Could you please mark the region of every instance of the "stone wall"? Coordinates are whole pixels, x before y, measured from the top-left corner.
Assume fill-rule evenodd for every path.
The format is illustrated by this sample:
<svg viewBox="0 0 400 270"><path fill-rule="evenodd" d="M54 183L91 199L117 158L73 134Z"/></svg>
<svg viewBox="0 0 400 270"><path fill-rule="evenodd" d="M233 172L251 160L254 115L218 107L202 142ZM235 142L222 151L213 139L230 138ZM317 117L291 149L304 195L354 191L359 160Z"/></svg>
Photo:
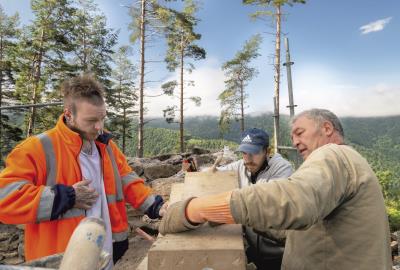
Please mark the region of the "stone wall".
<svg viewBox="0 0 400 270"><path fill-rule="evenodd" d="M24 262L23 243L23 238L24 234L23 230L23 226L7 225L0 223L0 264L18 264Z"/></svg>

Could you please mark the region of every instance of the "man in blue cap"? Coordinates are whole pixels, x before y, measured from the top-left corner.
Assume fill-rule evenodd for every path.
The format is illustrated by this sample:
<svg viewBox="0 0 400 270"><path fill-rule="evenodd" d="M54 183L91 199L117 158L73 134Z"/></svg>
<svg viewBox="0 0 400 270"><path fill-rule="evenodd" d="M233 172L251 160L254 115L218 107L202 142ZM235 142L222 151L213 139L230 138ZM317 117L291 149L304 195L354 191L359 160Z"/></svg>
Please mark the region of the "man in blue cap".
<svg viewBox="0 0 400 270"><path fill-rule="evenodd" d="M241 189L252 184L267 182L273 179L286 178L292 174L293 170L290 163L277 153L269 157L269 136L265 131L257 128L251 128L244 131L241 136L241 142L238 149L242 154L242 159L224 166L215 168L218 170L230 170L237 171L239 176ZM284 241L280 234L271 232L268 238L261 235L249 227L245 227L245 235L248 245L246 252L247 257L249 262L253 262L259 270L266 269L273 270L281 268L284 246Z"/></svg>
<svg viewBox="0 0 400 270"><path fill-rule="evenodd" d="M244 131L241 136L241 143L237 150L242 153L242 159L222 167L217 167L218 170L233 170L238 172L240 180L240 187L244 187L260 182L267 182L272 179L289 177L293 172L291 164L280 155L277 153L270 157L268 156L269 150L269 135L264 131L257 128L251 128Z"/></svg>

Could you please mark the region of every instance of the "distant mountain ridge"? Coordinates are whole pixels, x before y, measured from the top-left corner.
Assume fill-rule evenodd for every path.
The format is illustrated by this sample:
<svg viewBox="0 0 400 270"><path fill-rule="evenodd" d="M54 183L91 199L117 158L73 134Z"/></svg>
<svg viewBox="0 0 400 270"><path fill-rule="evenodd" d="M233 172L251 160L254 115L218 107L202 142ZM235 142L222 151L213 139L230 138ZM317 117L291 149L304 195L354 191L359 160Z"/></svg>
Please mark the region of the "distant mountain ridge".
<svg viewBox="0 0 400 270"><path fill-rule="evenodd" d="M347 143L353 146L363 154L376 170L389 170L393 172L394 176L400 178L400 115L396 116L380 117L345 117L341 118ZM230 131L225 134L220 134L218 126L218 117L214 116L185 117L185 130L188 138L192 138L208 140L224 139L239 144L240 136L239 122L234 122ZM250 116L245 119L245 124L246 128L251 127L261 128L265 130L272 136L273 130L273 118L271 112L256 116ZM289 118L286 114L281 117L281 145L291 146L289 126ZM170 124L166 123L164 119L160 118L150 122L145 126L149 129L156 128L161 128L160 133L163 129L174 130L178 130L180 126L176 123ZM147 139L152 139L146 136Z"/></svg>

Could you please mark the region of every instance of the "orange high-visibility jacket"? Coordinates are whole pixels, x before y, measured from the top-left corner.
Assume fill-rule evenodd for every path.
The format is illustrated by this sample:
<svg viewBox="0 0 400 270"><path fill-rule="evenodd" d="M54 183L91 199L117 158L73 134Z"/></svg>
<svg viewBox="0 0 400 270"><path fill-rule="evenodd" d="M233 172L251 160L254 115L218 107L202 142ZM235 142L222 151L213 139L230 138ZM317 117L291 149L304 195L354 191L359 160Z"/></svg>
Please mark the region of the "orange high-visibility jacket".
<svg viewBox="0 0 400 270"><path fill-rule="evenodd" d="M79 155L82 145L82 138L66 126L62 115L54 128L42 134L28 138L16 147L8 156L6 162L6 167L0 174L0 222L11 224L25 224L25 259L30 260L64 251L72 233L79 223L85 216L85 210L72 208L60 215L54 220L50 220L55 197L54 186L58 184L70 186L82 180L82 175L79 163ZM111 222L113 241L122 241L127 239L128 233L128 226L125 201L129 202L132 206L145 212L154 204L156 196L152 194L151 188L144 185L144 181L128 165L125 157L111 140L102 143L100 138L95 141L101 155L104 183Z"/></svg>

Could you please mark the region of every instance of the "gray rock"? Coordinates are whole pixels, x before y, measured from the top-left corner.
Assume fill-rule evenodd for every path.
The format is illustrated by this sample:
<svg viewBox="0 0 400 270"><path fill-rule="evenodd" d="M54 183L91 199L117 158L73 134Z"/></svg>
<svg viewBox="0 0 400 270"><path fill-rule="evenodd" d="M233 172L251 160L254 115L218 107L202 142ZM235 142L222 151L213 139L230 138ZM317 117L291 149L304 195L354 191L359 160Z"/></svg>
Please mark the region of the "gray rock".
<svg viewBox="0 0 400 270"><path fill-rule="evenodd" d="M161 178L154 180L151 182L151 186L155 194L159 194L160 195L166 200L168 200L170 195L171 189L172 184L177 183L183 183L184 179L183 178L175 177L172 177L168 178Z"/></svg>
<svg viewBox="0 0 400 270"><path fill-rule="evenodd" d="M20 242L17 249L18 251L18 256L21 258L25 258L24 247L24 243L22 242L24 241Z"/></svg>
<svg viewBox="0 0 400 270"><path fill-rule="evenodd" d="M18 253L17 251L14 251L10 252L2 253L2 257L3 255L5 259L13 258L15 258L13 257L18 258Z"/></svg>
<svg viewBox="0 0 400 270"><path fill-rule="evenodd" d="M22 263L24 257L19 255L19 248L18 250L19 245L23 244L23 231L20 227L13 225L0 224L0 264L15 264Z"/></svg>
<svg viewBox="0 0 400 270"><path fill-rule="evenodd" d="M0 243L0 254L4 254L3 253L8 251L8 241L6 240L1 242Z"/></svg>
<svg viewBox="0 0 400 270"><path fill-rule="evenodd" d="M172 165L174 165L181 164L183 159L184 158L180 155L172 155L169 159L164 162Z"/></svg>
<svg viewBox="0 0 400 270"><path fill-rule="evenodd" d="M138 158L132 157L128 157L127 160L128 164L139 176L143 175L145 163L149 163L150 159Z"/></svg>
<svg viewBox="0 0 400 270"><path fill-rule="evenodd" d="M160 155L152 157L152 160L165 161L169 159L173 156L175 155L171 154L163 154L161 155Z"/></svg>
<svg viewBox="0 0 400 270"><path fill-rule="evenodd" d="M208 150L197 147L193 147L192 150L192 154L197 155L208 154L211 152Z"/></svg>
<svg viewBox="0 0 400 270"><path fill-rule="evenodd" d="M24 262L24 260L14 255L14 253L10 256L12 257L5 258L1 261L5 264L10 265L16 265L20 264Z"/></svg>
<svg viewBox="0 0 400 270"><path fill-rule="evenodd" d="M204 154L202 155L194 156L194 157L197 161L198 166L201 167L208 165L211 166L214 162L216 160L216 156L215 156L211 154Z"/></svg>
<svg viewBox="0 0 400 270"><path fill-rule="evenodd" d="M179 171L181 170L181 164L174 165L161 163L159 164L153 164L145 165L144 170L144 176L151 181L152 180L160 178L167 178L174 175Z"/></svg>

